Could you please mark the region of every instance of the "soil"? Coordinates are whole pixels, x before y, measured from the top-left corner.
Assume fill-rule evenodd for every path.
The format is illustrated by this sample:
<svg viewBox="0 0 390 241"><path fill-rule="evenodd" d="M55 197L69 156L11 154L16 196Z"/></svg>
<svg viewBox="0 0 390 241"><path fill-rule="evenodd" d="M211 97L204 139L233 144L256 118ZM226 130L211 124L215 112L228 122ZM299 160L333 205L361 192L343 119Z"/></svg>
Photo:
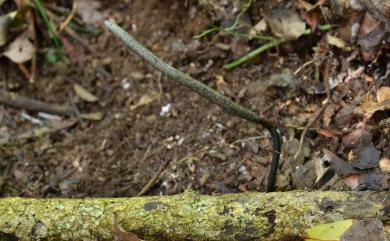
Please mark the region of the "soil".
<svg viewBox="0 0 390 241"><path fill-rule="evenodd" d="M43 53L38 59L37 77L34 84L28 83L15 64L4 58L0 59L0 73L2 88L12 89L19 94L51 103L68 104L73 102L81 113L102 112L104 117L100 120L83 120L75 126L36 137L17 140L0 146L0 196L51 197L124 197L142 195L177 194L189 188L204 194L218 194L245 191L265 191L267 177L270 166L272 147L269 133L262 127L229 115L200 96L162 75L132 53L110 33L99 26L100 33L78 33L94 51L89 51L74 39L67 37L60 40L67 43L68 59L51 64L46 62ZM304 126L308 118L322 106L324 94L308 94L302 86L277 87L265 85L272 75L289 69L294 71L307 62L311 47L302 51L302 46L314 46L320 35L301 40L270 51L232 71L223 70L223 65L254 47L251 41L235 39L222 33L196 40L192 37L208 28L213 21L208 11L192 1L160 0L134 1L104 1L104 6L115 21L133 34L135 38L163 59L211 87L215 88L237 102L274 121L283 127L285 142L277 185L278 190L291 190L297 187L292 180L292 156L297 148L297 142L302 132L301 128L286 128L287 124ZM2 105L2 126L14 136L38 127L21 116L21 110ZM335 152L342 150L340 138L327 138L308 130L304 160L314 158L324 146ZM95 103L85 102L74 93L73 84L79 84L99 98ZM376 144L386 137L374 133L374 139ZM263 5L257 2L251 13L256 13ZM258 22L257 15L252 15L252 22ZM157 180L144 189L155 176ZM381 144L380 150L385 151L386 145ZM234 46L234 52L225 46ZM64 122L72 118L61 117ZM26 112L35 117L35 112Z"/></svg>

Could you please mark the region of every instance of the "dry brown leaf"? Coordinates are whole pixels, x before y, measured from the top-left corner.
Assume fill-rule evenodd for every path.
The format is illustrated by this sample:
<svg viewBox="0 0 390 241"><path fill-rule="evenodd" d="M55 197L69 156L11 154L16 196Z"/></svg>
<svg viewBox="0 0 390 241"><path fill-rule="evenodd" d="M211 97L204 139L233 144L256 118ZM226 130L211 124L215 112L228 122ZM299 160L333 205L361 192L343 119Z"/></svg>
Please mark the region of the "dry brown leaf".
<svg viewBox="0 0 390 241"><path fill-rule="evenodd" d="M308 2L303 0L299 0L299 4L307 11L309 11L314 8L314 5Z"/></svg>
<svg viewBox="0 0 390 241"><path fill-rule="evenodd" d="M309 11L304 14L304 18L306 22L311 28L312 31L314 31L317 27L320 19L320 15L314 11Z"/></svg>
<svg viewBox="0 0 390 241"><path fill-rule="evenodd" d="M275 9L265 18L269 25L273 34L286 40L294 40L300 37L304 32L306 28L305 22L301 20L297 13L291 10L287 9Z"/></svg>
<svg viewBox="0 0 390 241"><path fill-rule="evenodd" d="M335 138L342 135L342 133L336 130L328 129L316 129L316 132L321 135L325 137L331 138Z"/></svg>
<svg viewBox="0 0 390 241"><path fill-rule="evenodd" d="M390 174L386 173L374 172L369 172L371 173L366 173L362 174L359 178L359 185L357 189L358 190L362 190L381 191L388 190L389 186L388 181L389 183L390 178Z"/></svg>
<svg viewBox="0 0 390 241"><path fill-rule="evenodd" d="M376 94L376 98L370 95L365 95L363 98L363 102L361 107L356 110L358 111L362 110L366 114L367 118L369 118L377 111L390 109L390 87L381 87L377 92Z"/></svg>
<svg viewBox="0 0 390 241"><path fill-rule="evenodd" d="M251 35L255 35L263 33L267 28L267 24L264 18L263 19L259 21L259 22L255 24L253 28L250 30L249 34Z"/></svg>
<svg viewBox="0 0 390 241"><path fill-rule="evenodd" d="M331 151L324 148L322 150L324 154L326 159L330 161L331 165L331 168L341 177L345 177L350 175L353 174L360 173L352 167L349 163L340 158L332 152Z"/></svg>
<svg viewBox="0 0 390 241"><path fill-rule="evenodd" d="M105 14L98 10L101 6L101 4L99 1L91 0L78 0L77 3L76 12L77 10L78 15L80 15L83 21L88 24L95 24L100 22L105 18Z"/></svg>
<svg viewBox="0 0 390 241"><path fill-rule="evenodd" d="M328 127L330 125L332 118L336 112L339 108L339 105L338 105L334 103L329 103L331 104L328 104L323 113L323 123L325 127Z"/></svg>
<svg viewBox="0 0 390 241"><path fill-rule="evenodd" d="M142 240L138 238L138 236L130 232L126 232L120 225L118 222L116 217L115 216L114 227L114 241L140 241Z"/></svg>
<svg viewBox="0 0 390 241"><path fill-rule="evenodd" d="M97 97L92 94L80 85L75 83L73 87L75 92L79 97L85 101L90 102L95 102L99 99Z"/></svg>
<svg viewBox="0 0 390 241"><path fill-rule="evenodd" d="M371 140L367 141L359 140L359 143L357 148L353 150L353 153L356 158L352 163L351 165L356 168L361 170L366 169L370 169L378 167L379 163L379 159L381 154L381 152L377 150Z"/></svg>
<svg viewBox="0 0 390 241"><path fill-rule="evenodd" d="M344 183L349 187L352 189L350 190L356 190L358 188L359 184L359 177L363 174L354 174L347 176L343 178Z"/></svg>
<svg viewBox="0 0 390 241"><path fill-rule="evenodd" d="M358 43L360 47L360 51L362 58L366 61L372 61L377 58L381 51L384 45L383 42L386 41L388 30L387 24L384 22L379 22L375 19L367 12L360 28L359 34Z"/></svg>
<svg viewBox="0 0 390 241"><path fill-rule="evenodd" d="M390 174L390 158L388 157L382 157L379 162L379 166L381 171L384 172L389 172Z"/></svg>
<svg viewBox="0 0 390 241"><path fill-rule="evenodd" d="M36 50L34 45L31 43L26 34L22 34L12 42L9 46L7 51L2 54L7 57L12 61L16 63L23 63L28 61L31 60L34 55Z"/></svg>
<svg viewBox="0 0 390 241"><path fill-rule="evenodd" d="M357 144L361 136L365 130L365 126L366 125L362 126L349 133L349 134L343 137L343 146L344 144L347 148L353 145Z"/></svg>
<svg viewBox="0 0 390 241"><path fill-rule="evenodd" d="M390 99L390 87L385 86L383 87L382 87L377 91L376 96L377 94L377 99L378 103L384 102Z"/></svg>
<svg viewBox="0 0 390 241"><path fill-rule="evenodd" d="M228 86L228 83L225 81L223 76L221 75L216 75L216 84L218 91L219 91L229 96L234 96L234 94L230 89Z"/></svg>

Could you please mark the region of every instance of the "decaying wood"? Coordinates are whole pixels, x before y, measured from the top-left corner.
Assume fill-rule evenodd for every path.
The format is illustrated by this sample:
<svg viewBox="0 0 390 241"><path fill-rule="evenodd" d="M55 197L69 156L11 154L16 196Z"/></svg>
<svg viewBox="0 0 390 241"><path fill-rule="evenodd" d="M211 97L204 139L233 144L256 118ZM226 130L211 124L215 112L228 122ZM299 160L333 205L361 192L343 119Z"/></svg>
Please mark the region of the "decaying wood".
<svg viewBox="0 0 390 241"><path fill-rule="evenodd" d="M193 192L186 192L180 195L152 197L79 199L42 199L8 198L0 199L0 240L113 240L114 216L124 230L134 233L146 240L277 240L283 237L298 235L303 235L303 230L316 224L332 222L338 220L376 218L382 221L388 231L390 223L390 196L388 192L302 192L296 191L284 193L251 193L231 194L219 196L206 196L198 195ZM390 236L387 232L388 240Z"/></svg>

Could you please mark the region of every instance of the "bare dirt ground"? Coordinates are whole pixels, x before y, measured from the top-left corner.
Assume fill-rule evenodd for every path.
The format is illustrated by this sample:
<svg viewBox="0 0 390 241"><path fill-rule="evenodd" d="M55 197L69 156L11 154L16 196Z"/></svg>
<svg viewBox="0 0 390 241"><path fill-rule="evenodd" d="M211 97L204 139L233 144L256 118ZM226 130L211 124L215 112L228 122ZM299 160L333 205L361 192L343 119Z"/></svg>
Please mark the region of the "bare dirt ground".
<svg viewBox="0 0 390 241"><path fill-rule="evenodd" d="M84 119L76 125L46 134L27 138L9 138L0 147L0 196L55 197L108 197L169 194L180 193L189 187L205 194L216 194L245 191L264 191L271 159L272 144L268 132L262 127L228 115L195 93L166 78L132 53L100 24L98 33L77 33L87 43L89 50L71 37L61 37L68 59L50 64L38 53L37 77L34 84L28 83L16 65L4 57L0 59L0 83L2 89L50 103L66 104L73 103L81 113L103 113L101 120ZM324 188L387 190L388 186L388 166L390 152L388 118L390 110L386 106L374 112L369 118L357 109L361 107L367 93L376 94L379 89L389 85L388 53L383 49L380 57L373 63L356 58L350 61L345 60L352 55L333 47L327 47L326 56L319 65L322 80L346 72L342 83L331 89L332 97L328 101L323 81L317 82L313 80L315 68L305 68L296 76L289 75L312 58L312 48L323 40L324 32L316 32L275 48L232 70L225 70L223 66L259 44L252 40L236 38L224 33L212 34L196 41L193 36L202 32L212 24L225 24L228 20L214 15L194 1L160 0L134 1L101 1L107 15L133 34L135 38L168 62L208 85L219 90L235 101L274 121L283 129L284 143L277 183L278 190ZM22 116L22 110L1 105L1 136L19 136L38 127ZM347 163L368 163L373 160L376 164L356 167L348 173L340 167L333 168L344 180L331 184L328 179L321 184L315 182L323 170L337 156ZM260 21L268 7L261 1L256 1L245 15L251 25ZM74 93L74 84L80 85L98 98L97 102L88 103ZM307 131L301 155L294 159L304 127L313 120L313 125ZM41 49L51 42L41 36ZM61 116L62 123L76 118ZM37 116L36 112L26 112L32 116ZM365 69L357 74L361 66Z"/></svg>

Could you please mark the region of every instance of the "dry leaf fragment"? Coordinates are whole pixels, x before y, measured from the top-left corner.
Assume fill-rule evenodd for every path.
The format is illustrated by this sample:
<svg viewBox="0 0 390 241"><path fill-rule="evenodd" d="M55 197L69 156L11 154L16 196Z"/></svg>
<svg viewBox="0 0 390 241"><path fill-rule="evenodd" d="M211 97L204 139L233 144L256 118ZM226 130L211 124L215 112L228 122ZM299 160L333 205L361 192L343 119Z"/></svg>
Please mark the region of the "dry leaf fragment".
<svg viewBox="0 0 390 241"><path fill-rule="evenodd" d="M372 140L361 145L354 150L354 153L358 152L357 154L357 158L352 162L352 166L361 170L366 169L370 169L378 167L379 163L379 157L380 159L381 152L377 150L372 142Z"/></svg>
<svg viewBox="0 0 390 241"><path fill-rule="evenodd" d="M353 174L348 176L344 178L343 179L344 183L349 187L352 189L350 190L357 190L357 189L359 186L359 177L363 174Z"/></svg>
<svg viewBox="0 0 390 241"><path fill-rule="evenodd" d="M138 102L130 107L130 111L131 109L132 111L136 109L141 106L143 106L149 104L155 100L157 99L157 97L156 93L152 93L150 94L146 94L142 96Z"/></svg>
<svg viewBox="0 0 390 241"><path fill-rule="evenodd" d="M97 97L92 94L80 85L75 83L73 87L75 92L79 97L85 101L90 102L95 102L99 99Z"/></svg>
<svg viewBox="0 0 390 241"><path fill-rule="evenodd" d="M323 148L323 152L327 160L329 160L331 164L331 169L333 169L339 176L344 177L348 176L349 175L359 173L359 171L355 170L349 163L340 158L329 150Z"/></svg>
<svg viewBox="0 0 390 241"><path fill-rule="evenodd" d="M385 44L382 42L385 42L389 31L387 24L387 23L383 22L380 22L377 26L366 35L359 38L358 41L359 46L360 46L362 58L366 61L371 61L375 60L378 56L381 50ZM364 25L362 25L363 29Z"/></svg>
<svg viewBox="0 0 390 241"><path fill-rule="evenodd" d="M390 109L390 87L388 87L384 86L379 89L376 94L376 98L369 95L364 96L362 106L356 110L359 112L359 110L363 111L367 117L368 118L369 118L377 111Z"/></svg>
<svg viewBox="0 0 390 241"><path fill-rule="evenodd" d="M97 121L102 120L103 116L103 113L99 112L92 112L94 113L90 113L80 114L80 116L81 118L89 120L93 120Z"/></svg>
<svg viewBox="0 0 390 241"><path fill-rule="evenodd" d="M304 14L304 18L306 22L311 28L312 31L314 31L317 27L320 19L320 15L314 11L309 11Z"/></svg>
<svg viewBox="0 0 390 241"><path fill-rule="evenodd" d="M389 172L390 174L390 157L382 157L379 162L379 166L381 171L384 172Z"/></svg>
<svg viewBox="0 0 390 241"><path fill-rule="evenodd" d="M299 38L304 32L306 28L306 24L301 19L296 12L288 9L275 9L271 11L270 15L266 17L266 21L267 21L270 27L272 32L277 36L282 38L286 40L294 40Z"/></svg>
<svg viewBox="0 0 390 241"><path fill-rule="evenodd" d="M255 35L263 33L267 28L267 24L264 18L263 19L259 21L259 22L255 24L253 28L250 30L249 34L251 35Z"/></svg>
<svg viewBox="0 0 390 241"><path fill-rule="evenodd" d="M120 225L117 220L117 217L115 217L114 226L114 241L140 241L142 240L138 238L138 236L130 232L126 232Z"/></svg>
<svg viewBox="0 0 390 241"><path fill-rule="evenodd" d="M361 190L382 191L387 190L389 189L389 185L388 183L390 179L390 174L386 173L373 172L371 173L366 173L362 174L359 178L359 185L357 189L357 190L361 191Z"/></svg>
<svg viewBox="0 0 390 241"><path fill-rule="evenodd" d="M34 55L36 50L34 45L31 43L26 34L22 34L17 38L9 45L8 49L5 53L4 51L4 56L8 57L10 60L16 63L23 63L28 61L31 60Z"/></svg>
<svg viewBox="0 0 390 241"><path fill-rule="evenodd" d="M377 99L378 103L381 103L386 101L390 99L390 87L386 86L382 87L377 91L376 96L377 94Z"/></svg>
<svg viewBox="0 0 390 241"><path fill-rule="evenodd" d="M328 44L336 47L343 50L347 51L351 51L351 47L347 45L347 43L343 40L342 39L335 36L329 35L327 35L327 40Z"/></svg>
<svg viewBox="0 0 390 241"><path fill-rule="evenodd" d="M99 1L91 0L79 0L77 1L76 10L77 12L81 17L85 23L90 24L95 24L102 21L105 17L105 15L101 13L98 9L101 7L101 3Z"/></svg>
<svg viewBox="0 0 390 241"><path fill-rule="evenodd" d="M336 130L331 129L327 128L328 129L316 129L316 132L321 135L325 137L331 138L335 138L342 135L342 133Z"/></svg>
<svg viewBox="0 0 390 241"><path fill-rule="evenodd" d="M222 75L216 75L216 84L218 91L219 91L229 96L234 96L234 94L230 89L228 86L228 83L227 83Z"/></svg>
<svg viewBox="0 0 390 241"><path fill-rule="evenodd" d="M328 104L323 113L323 122L325 127L328 127L330 125L332 118L338 109L340 108L339 105L338 105L334 103L329 103L331 104Z"/></svg>
<svg viewBox="0 0 390 241"><path fill-rule="evenodd" d="M3 15L0 16L0 46L3 46L6 42L8 38L8 30L11 20L16 17L17 11L14 11L7 14Z"/></svg>

